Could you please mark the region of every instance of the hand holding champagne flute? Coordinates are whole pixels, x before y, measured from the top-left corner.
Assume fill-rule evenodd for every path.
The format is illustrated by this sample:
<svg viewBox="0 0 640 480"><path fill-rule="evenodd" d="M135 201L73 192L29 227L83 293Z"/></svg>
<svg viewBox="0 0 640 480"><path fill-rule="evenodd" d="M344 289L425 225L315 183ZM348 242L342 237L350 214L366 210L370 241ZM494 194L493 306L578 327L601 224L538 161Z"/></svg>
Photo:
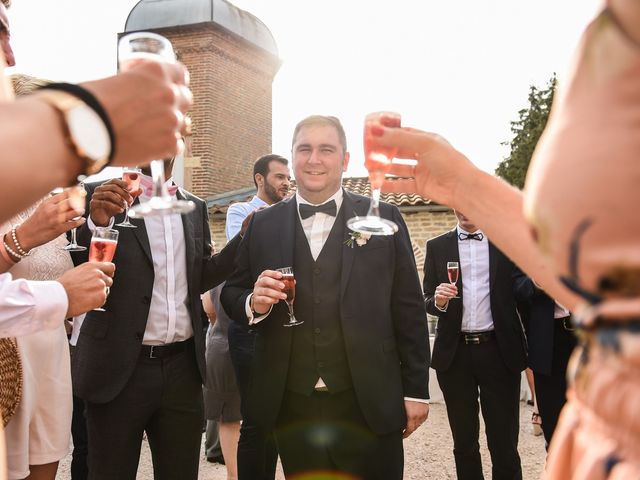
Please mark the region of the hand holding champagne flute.
<svg viewBox="0 0 640 480"><path fill-rule="evenodd" d="M372 192L372 198L367 216L363 218L355 216L346 223L349 228L357 232L375 235L392 235L398 231L398 227L394 222L381 218L379 211L380 190L385 178L391 167L392 160L396 154L397 149L392 147L384 147L378 144L373 130L380 125L388 127L396 128L401 126L401 118L399 113L381 111L368 114L365 118L364 131L364 143L365 165L368 171Z"/></svg>
<svg viewBox="0 0 640 480"><path fill-rule="evenodd" d="M288 307L289 313L289 321L282 326L289 327L299 325L303 323L295 318L293 310L293 307L295 299L295 292L296 288L295 283L295 279L292 267L283 267L276 270L282 274L281 281L285 284L283 291L286 295L286 299L285 301Z"/></svg>
<svg viewBox="0 0 640 480"><path fill-rule="evenodd" d="M117 230L101 227L97 227L94 232L91 240L89 252L89 262L112 262L115 254L119 233ZM102 308L96 308L95 311L106 311Z"/></svg>
<svg viewBox="0 0 640 480"><path fill-rule="evenodd" d="M449 282L451 285L455 285L457 282L459 274L459 264L458 262L450 261L452 262L447 262L447 271ZM454 296L450 298L461 298L458 296Z"/></svg>

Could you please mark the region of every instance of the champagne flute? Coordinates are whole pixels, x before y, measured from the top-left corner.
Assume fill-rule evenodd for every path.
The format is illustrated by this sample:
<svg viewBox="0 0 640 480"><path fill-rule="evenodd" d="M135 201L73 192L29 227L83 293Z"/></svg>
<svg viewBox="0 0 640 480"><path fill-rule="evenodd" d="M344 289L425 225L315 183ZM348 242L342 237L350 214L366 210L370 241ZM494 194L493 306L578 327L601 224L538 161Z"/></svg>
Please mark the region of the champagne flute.
<svg viewBox="0 0 640 480"><path fill-rule="evenodd" d="M69 203L72 208L77 211L84 211L85 207L86 191L82 182L77 185L69 188L67 190L69 198ZM76 251L84 251L88 248L78 245L76 235L77 228L75 227L71 229L71 239L70 243L60 249L69 252ZM75 217L74 220L76 220L80 217Z"/></svg>
<svg viewBox="0 0 640 480"><path fill-rule="evenodd" d="M292 267L283 267L276 270L283 275L281 280L285 285L283 292L287 294L286 302L289 312L289 321L282 326L289 327L299 325L303 323L303 321L299 321L294 317L293 306L295 299L295 279Z"/></svg>
<svg viewBox="0 0 640 480"><path fill-rule="evenodd" d="M364 142L365 166L368 170L372 193L372 197L369 210L365 217L354 216L347 222L347 226L356 232L374 235L392 235L398 231L398 227L394 222L380 217L379 208L381 189L386 174L390 170L392 161L398 149L379 146L371 129L381 125L388 127L400 127L401 121L400 113L382 111L368 114L365 118L364 131Z"/></svg>
<svg viewBox="0 0 640 480"><path fill-rule="evenodd" d="M122 180L127 184L127 190L135 199L137 195L137 191L139 190L141 178L140 179L141 171L139 168L131 167L123 167ZM115 225L116 227L137 228L137 226L132 224L129 219L129 212L130 206L127 201L125 205L125 217L123 221Z"/></svg>
<svg viewBox="0 0 640 480"><path fill-rule="evenodd" d="M96 227L91 240L89 252L89 262L112 262L118 241L119 231L117 230L104 227ZM106 311L101 307L93 309L96 311Z"/></svg>
<svg viewBox="0 0 640 480"><path fill-rule="evenodd" d="M459 264L458 262L450 261L452 262L447 262L447 272L450 284L455 285L457 282L459 274ZM461 298L458 296L453 296L455 297L450 297L453 298Z"/></svg>
<svg viewBox="0 0 640 480"><path fill-rule="evenodd" d="M176 58L170 41L164 37L154 33L146 32L139 32L126 35L120 38L118 45L118 57L120 70L125 71L139 63L152 61L174 63ZM174 213L185 214L195 209L195 203L191 201L172 199L165 184L164 167L164 160L153 160L150 165L153 182L153 193L151 198L146 202L135 205L129 211L129 216L133 218L142 217L149 215L165 215Z"/></svg>

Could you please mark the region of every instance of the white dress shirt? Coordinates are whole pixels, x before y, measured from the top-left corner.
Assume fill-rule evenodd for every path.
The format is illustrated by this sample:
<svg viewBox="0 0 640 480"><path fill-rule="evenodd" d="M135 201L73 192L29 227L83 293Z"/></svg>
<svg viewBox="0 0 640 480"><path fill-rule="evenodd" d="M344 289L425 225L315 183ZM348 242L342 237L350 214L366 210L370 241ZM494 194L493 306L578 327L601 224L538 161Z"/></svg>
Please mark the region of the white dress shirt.
<svg viewBox="0 0 640 480"><path fill-rule="evenodd" d="M186 254L184 232L181 215L177 214L153 216L144 217L153 263L154 273L154 280L149 312L142 344L148 345L162 345L186 340L193 336L193 330L187 305L188 301L188 284L186 262ZM146 202L150 197L144 191L140 196L140 202ZM88 225L92 230L95 226L89 218ZM171 186L173 179L169 179L166 183ZM112 226L114 220L109 221Z"/></svg>
<svg viewBox="0 0 640 480"><path fill-rule="evenodd" d="M458 248L460 260L460 267L462 282L462 293L463 309L461 331L466 332L473 332L493 330L493 322L491 310L490 295L489 243L485 234L480 241L474 239L458 240ZM456 234L483 233L479 230L474 232L467 232L458 225Z"/></svg>
<svg viewBox="0 0 640 480"><path fill-rule="evenodd" d="M10 337L27 335L43 329L54 329L59 328L65 318L68 307L68 300L66 292L61 284L56 281L30 281L22 279L13 280L10 273L0 274L0 337Z"/></svg>

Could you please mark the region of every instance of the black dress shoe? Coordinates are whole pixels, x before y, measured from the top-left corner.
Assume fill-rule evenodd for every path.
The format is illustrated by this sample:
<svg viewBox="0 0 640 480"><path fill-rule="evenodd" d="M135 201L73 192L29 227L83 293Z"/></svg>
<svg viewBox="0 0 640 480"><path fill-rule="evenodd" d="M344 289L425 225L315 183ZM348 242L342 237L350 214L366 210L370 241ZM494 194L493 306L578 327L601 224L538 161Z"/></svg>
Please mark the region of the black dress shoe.
<svg viewBox="0 0 640 480"><path fill-rule="evenodd" d="M220 456L208 457L206 458L207 462L212 463L218 463L222 465L225 465L224 457L222 455L218 455Z"/></svg>

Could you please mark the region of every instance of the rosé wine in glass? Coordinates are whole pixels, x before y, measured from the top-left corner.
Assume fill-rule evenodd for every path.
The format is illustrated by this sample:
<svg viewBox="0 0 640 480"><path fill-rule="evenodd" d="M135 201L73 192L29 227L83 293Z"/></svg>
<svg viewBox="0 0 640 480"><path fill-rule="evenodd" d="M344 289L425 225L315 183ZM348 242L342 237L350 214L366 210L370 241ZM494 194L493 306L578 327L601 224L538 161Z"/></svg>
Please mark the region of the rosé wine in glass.
<svg viewBox="0 0 640 480"><path fill-rule="evenodd" d="M141 170L137 168L129 168L125 167L123 170L122 177L123 182L127 185L127 190L134 198L138 195L141 179ZM114 226L129 228L138 228L129 221L129 210L130 206L127 202L125 206L125 217L123 221Z"/></svg>
<svg viewBox="0 0 640 480"><path fill-rule="evenodd" d="M459 262L455 262L451 261L453 262L447 262L447 271L449 282L450 284L455 285L457 282L459 275ZM454 298L461 298L458 296L454 296L456 297L451 297Z"/></svg>
<svg viewBox="0 0 640 480"><path fill-rule="evenodd" d="M96 227L91 240L89 251L89 262L112 262L116 249L119 234L118 230L102 227ZM105 311L104 308L99 307L94 309L96 311ZM108 286L107 288L107 296L108 294Z"/></svg>
<svg viewBox="0 0 640 480"><path fill-rule="evenodd" d="M284 284L283 292L287 296L285 301L288 307L289 313L289 322L284 324L285 327L289 327L302 324L303 322L296 319L294 315L293 306L295 299L295 279L292 267L283 267L276 270L282 274L281 280Z"/></svg>

